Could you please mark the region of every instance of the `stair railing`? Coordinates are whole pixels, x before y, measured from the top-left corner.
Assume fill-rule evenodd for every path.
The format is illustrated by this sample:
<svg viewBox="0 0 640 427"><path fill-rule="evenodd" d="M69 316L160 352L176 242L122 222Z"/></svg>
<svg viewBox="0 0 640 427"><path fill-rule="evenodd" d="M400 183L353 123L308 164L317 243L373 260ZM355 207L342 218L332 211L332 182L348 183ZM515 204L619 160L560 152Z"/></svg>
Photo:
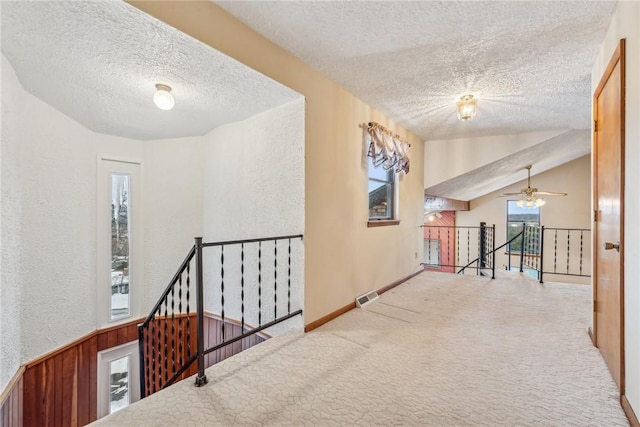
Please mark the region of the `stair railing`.
<svg viewBox="0 0 640 427"><path fill-rule="evenodd" d="M196 374L195 386L207 384L205 356L224 347L239 342L275 325L302 314L302 309L292 309L291 299L292 281L292 241L304 239L302 235L285 236L209 243L204 243L200 237L195 238L195 243L147 317L139 326L140 382L141 398L162 389L185 377ZM219 340L210 333L205 336L205 289L212 294L214 290L204 286L204 248L219 248L220 260L214 263L219 269L220 293L220 313L216 315L215 321L219 322L220 334ZM267 257L266 250L272 250L269 259L275 264L268 271L274 275L268 279L273 285L273 318L265 319L268 314L263 307L263 293L266 289L267 277L263 277L263 263ZM240 265L238 277L225 277L225 248L236 247L240 259L234 260ZM224 311L230 308L225 300L225 285L228 291L240 291L239 320L229 318ZM257 246L257 273L257 283L244 283L251 280L245 270L247 262L245 255L251 245ZM247 299L245 294L249 284L257 286L257 301ZM245 315L250 304L257 304L257 319L247 319ZM281 307L285 304L278 303L278 295L286 292L286 310ZM195 296L193 291L192 274L195 270ZM278 276L279 268L285 268L285 273ZM239 285L236 289L229 289L231 283ZM278 255L278 247L286 250ZM284 313L278 316L279 305ZM278 291L278 283L285 289ZM193 366L197 360L197 371ZM250 326L255 321L258 326ZM234 334L234 329L240 333Z"/></svg>
<svg viewBox="0 0 640 427"><path fill-rule="evenodd" d="M459 267L463 273L465 269L475 265L477 275L483 275L486 270L492 270L492 277L495 277L495 253L493 249L495 245L495 225L489 227L483 222L478 226L434 226L427 224L422 225L425 242L425 262L421 263L425 268L436 268L446 271L455 272Z"/></svg>
<svg viewBox="0 0 640 427"><path fill-rule="evenodd" d="M493 263L494 269L493 267L493 272L492 279L495 279L495 255L496 251L500 250L514 241L523 235L524 230L514 236L508 241L496 248L495 246L488 255L492 256ZM466 268L471 267L474 263L478 263L480 256L470 262L466 265L461 268L456 274L462 274ZM493 227L495 230L495 225Z"/></svg>

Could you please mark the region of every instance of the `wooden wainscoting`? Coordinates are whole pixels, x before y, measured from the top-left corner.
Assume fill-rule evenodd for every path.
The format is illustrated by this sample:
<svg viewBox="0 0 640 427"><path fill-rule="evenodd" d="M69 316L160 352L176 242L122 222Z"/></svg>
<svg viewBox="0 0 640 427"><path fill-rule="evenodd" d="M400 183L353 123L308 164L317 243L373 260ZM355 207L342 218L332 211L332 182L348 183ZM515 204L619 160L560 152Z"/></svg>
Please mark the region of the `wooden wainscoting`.
<svg viewBox="0 0 640 427"><path fill-rule="evenodd" d="M4 391L0 397L0 427L19 426L23 426L23 379L24 367L21 367L7 385Z"/></svg>
<svg viewBox="0 0 640 427"><path fill-rule="evenodd" d="M82 426L97 419L97 353L101 351L136 340L138 336L137 325L143 319L138 319L129 323L95 331L26 365L23 380L23 414L24 426Z"/></svg>
<svg viewBox="0 0 640 427"><path fill-rule="evenodd" d="M43 356L21 367L2 394L0 402L0 427L61 426L82 426L97 419L97 353L138 339L138 325L145 319L138 319L129 323L95 331L65 346ZM206 358L206 366L210 366L265 340L267 335L255 335L211 353ZM222 322L216 315L205 313L205 347L220 342L222 333ZM227 338L240 335L240 324L233 320L225 318L225 334ZM191 345L196 346L196 324L195 313L190 315ZM179 379L184 379L196 373L198 366L194 363Z"/></svg>

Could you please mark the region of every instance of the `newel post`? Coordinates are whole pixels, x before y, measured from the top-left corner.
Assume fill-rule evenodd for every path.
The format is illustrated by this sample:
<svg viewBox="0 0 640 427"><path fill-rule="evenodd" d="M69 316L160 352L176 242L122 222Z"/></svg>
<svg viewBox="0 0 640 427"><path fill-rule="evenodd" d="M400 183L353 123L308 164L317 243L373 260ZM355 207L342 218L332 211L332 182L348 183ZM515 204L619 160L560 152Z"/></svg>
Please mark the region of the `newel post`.
<svg viewBox="0 0 640 427"><path fill-rule="evenodd" d="M202 252L203 248L202 241L202 237L196 237L195 240L196 262L196 297L197 342L197 357L198 371L195 382L196 386L200 387L208 382L205 374L204 357L204 307L203 303L204 299L203 292L203 257Z"/></svg>

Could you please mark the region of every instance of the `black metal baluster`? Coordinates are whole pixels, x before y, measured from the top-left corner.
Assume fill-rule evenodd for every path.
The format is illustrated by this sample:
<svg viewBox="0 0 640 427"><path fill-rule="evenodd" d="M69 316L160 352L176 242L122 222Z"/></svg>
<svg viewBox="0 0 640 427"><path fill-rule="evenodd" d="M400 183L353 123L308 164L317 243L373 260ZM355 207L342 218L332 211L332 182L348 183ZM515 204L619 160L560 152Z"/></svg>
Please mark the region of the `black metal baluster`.
<svg viewBox="0 0 640 427"><path fill-rule="evenodd" d="M221 321L222 319L221 328L221 332L222 342L225 342L225 313L224 282L224 244L221 247L221 256L220 260L221 264Z"/></svg>
<svg viewBox="0 0 640 427"><path fill-rule="evenodd" d="M569 274L570 255L570 230L567 230L567 254L566 269L566 273Z"/></svg>
<svg viewBox="0 0 640 427"><path fill-rule="evenodd" d="M449 265L451 255L451 251L450 234L451 228L447 228L447 257L446 264Z"/></svg>
<svg viewBox="0 0 640 427"><path fill-rule="evenodd" d="M288 281L287 279L288 285L288 289L287 298L288 298L287 305L287 310L289 315L291 312L291 239L288 239Z"/></svg>
<svg viewBox="0 0 640 427"><path fill-rule="evenodd" d="M165 308L164 321L164 346L163 350L164 356L163 355L164 361L164 372L165 376L164 380L164 384L168 383L169 378L168 371L169 366L168 353L168 349L169 345L167 339L168 341L168 296L166 294L164 304Z"/></svg>
<svg viewBox="0 0 640 427"><path fill-rule="evenodd" d="M580 248L579 267L579 275L582 276L583 264L583 233L584 233L581 229L580 234Z"/></svg>
<svg viewBox="0 0 640 427"><path fill-rule="evenodd" d="M429 265L433 264L431 260L431 229L432 228L428 227L428 239L427 237L428 243L428 254L427 261Z"/></svg>
<svg viewBox="0 0 640 427"><path fill-rule="evenodd" d="M466 261L467 263L472 262L470 258L470 233L471 227L467 227L467 259ZM472 267L470 266L469 266L470 268Z"/></svg>
<svg viewBox="0 0 640 427"><path fill-rule="evenodd" d="M157 343L158 361L158 389L162 389L163 385L162 381L163 375L163 364L162 349L161 328L160 324L156 329L157 336L157 340L156 345ZM156 318L159 323L162 319L162 304L156 312Z"/></svg>
<svg viewBox="0 0 640 427"><path fill-rule="evenodd" d="M183 329L183 317L182 306L183 308L182 300L182 272L179 276L178 302L178 347L179 369L183 366L184 360L183 353L184 355L183 344Z"/></svg>
<svg viewBox="0 0 640 427"><path fill-rule="evenodd" d="M148 324L144 332L145 342L145 373L146 379L145 377L146 387L145 392L145 396L151 393L151 370L150 365L151 361L149 344L150 344L149 336L149 332L150 324Z"/></svg>
<svg viewBox="0 0 640 427"><path fill-rule="evenodd" d="M457 258L456 265L457 267L460 266L460 260L459 262L460 252L460 230L458 227L457 231L457 235L456 244L457 248L456 253L456 260Z"/></svg>
<svg viewBox="0 0 640 427"><path fill-rule="evenodd" d="M262 320L261 306L262 302L261 295L262 297L261 280L261 242L259 242L258 261L258 306L259 310L258 317L258 326L260 327L262 324L261 320Z"/></svg>
<svg viewBox="0 0 640 427"><path fill-rule="evenodd" d="M274 319L277 319L277 240L274 240Z"/></svg>
<svg viewBox="0 0 640 427"><path fill-rule="evenodd" d="M557 258L558 238L558 231L556 228L554 231L554 267L553 269L554 273L557 272Z"/></svg>
<svg viewBox="0 0 640 427"><path fill-rule="evenodd" d="M241 333L244 333L245 329L245 315L244 311L245 307L244 304L244 242L241 245Z"/></svg>
<svg viewBox="0 0 640 427"><path fill-rule="evenodd" d="M540 231L539 227L537 228L536 229L536 239L535 248L537 257L535 259L536 270L539 270L539 265L540 257L539 259L540 251Z"/></svg>
<svg viewBox="0 0 640 427"><path fill-rule="evenodd" d="M176 370L176 355L175 348L176 350L175 333L175 282L171 288L171 367L172 365L171 375L175 374Z"/></svg>
<svg viewBox="0 0 640 427"><path fill-rule="evenodd" d="M185 312L186 318L186 329L185 333L186 339L186 343L185 345L187 353L187 357L191 357L191 342L190 313L190 261L187 265L186 288L186 314Z"/></svg>
<svg viewBox="0 0 640 427"><path fill-rule="evenodd" d="M150 327L151 339L151 360L152 364L151 369L151 393L153 393L157 390L156 383L156 374L157 368L156 364L155 341L155 318L149 323ZM155 312L154 315L155 317Z"/></svg>
<svg viewBox="0 0 640 427"><path fill-rule="evenodd" d="M441 256L441 239L440 232L441 230L439 226L437 229L437 239L438 243L437 248L437 259L436 261L439 268L441 268L442 261Z"/></svg>

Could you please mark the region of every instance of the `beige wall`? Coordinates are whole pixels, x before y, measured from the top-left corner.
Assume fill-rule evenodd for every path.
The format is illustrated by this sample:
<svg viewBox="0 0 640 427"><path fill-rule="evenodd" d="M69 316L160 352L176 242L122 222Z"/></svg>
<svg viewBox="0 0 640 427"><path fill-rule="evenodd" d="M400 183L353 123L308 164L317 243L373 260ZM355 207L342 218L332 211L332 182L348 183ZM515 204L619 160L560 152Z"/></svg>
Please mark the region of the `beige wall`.
<svg viewBox="0 0 640 427"><path fill-rule="evenodd" d="M285 51L262 37L210 2L171 2L133 1L131 4L304 95L306 99L305 155L305 323L311 322L353 301L354 297L370 289L379 288L419 270L423 247L419 228L422 218L424 144L405 130L396 126L381 114ZM392 129L411 143L412 172L400 179L399 226L367 228L368 202L366 164L363 160L363 123L376 121Z"/></svg>
<svg viewBox="0 0 640 427"><path fill-rule="evenodd" d="M563 192L569 193L564 197L545 197L546 203L541 209L541 224L546 227L569 228L591 228L591 165L590 154L568 163L532 177L532 187L536 187L541 190ZM488 225L496 224L496 246L502 245L506 240L506 200L517 200L517 197L509 198L499 196L506 192L518 192L527 185L525 180L469 202L471 211L457 213L456 225L463 226L477 225L484 220ZM584 242L584 271L590 272L590 240ZM496 269L503 269L508 261L505 251L496 251ZM590 283L588 279L571 279L561 276L547 276L544 280L563 281L573 281ZM513 257L512 262L519 262L519 258Z"/></svg>
<svg viewBox="0 0 640 427"><path fill-rule="evenodd" d="M624 163L625 163L624 235L622 249L624 268L624 307L625 395L636 415L640 417L640 336L638 332L640 325L640 263L640 200L637 184L640 180L640 25L640 1L619 1L606 36L601 47L592 72L592 94L600 81L609 61L621 38L626 38L626 106Z"/></svg>

